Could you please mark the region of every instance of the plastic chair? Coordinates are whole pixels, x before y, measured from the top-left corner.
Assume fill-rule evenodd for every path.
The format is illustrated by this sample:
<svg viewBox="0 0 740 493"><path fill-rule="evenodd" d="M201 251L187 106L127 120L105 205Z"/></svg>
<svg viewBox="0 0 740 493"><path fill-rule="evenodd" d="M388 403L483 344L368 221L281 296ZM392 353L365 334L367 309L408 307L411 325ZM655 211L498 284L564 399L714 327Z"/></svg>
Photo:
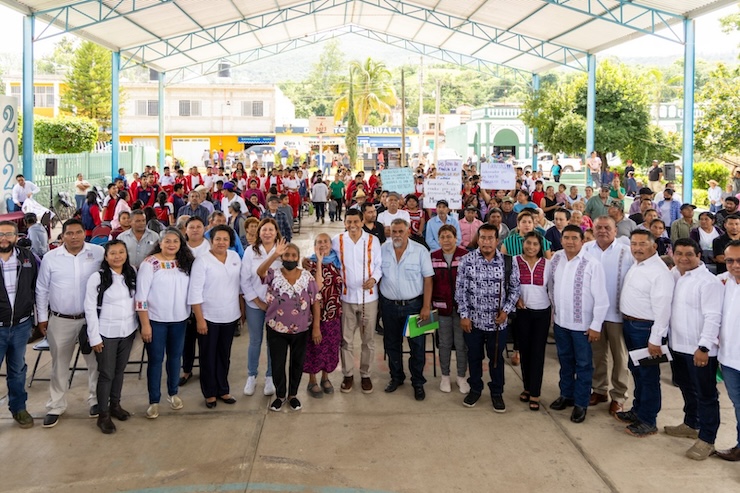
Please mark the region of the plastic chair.
<svg viewBox="0 0 740 493"><path fill-rule="evenodd" d="M107 236L96 236L92 237L89 243L91 244L103 246L104 245L109 241L109 236L105 235Z"/></svg>
<svg viewBox="0 0 740 493"><path fill-rule="evenodd" d="M105 236L106 238L110 235L111 231L111 227L110 226L106 226L101 224L93 229L92 232L92 237Z"/></svg>
<svg viewBox="0 0 740 493"><path fill-rule="evenodd" d="M44 352L49 352L50 350L49 344L46 337L32 347L33 350L38 352L37 357L28 386L30 388L34 381L50 381L50 378L46 378L36 377L37 370L40 362L41 357ZM70 375L68 385L70 389L76 370L87 370L87 368L78 368L77 365L81 351L81 349L78 345L73 366L70 367Z"/></svg>
<svg viewBox="0 0 740 493"><path fill-rule="evenodd" d="M17 208L16 204L13 201L10 197L6 199L6 207L7 213L9 213L16 212Z"/></svg>

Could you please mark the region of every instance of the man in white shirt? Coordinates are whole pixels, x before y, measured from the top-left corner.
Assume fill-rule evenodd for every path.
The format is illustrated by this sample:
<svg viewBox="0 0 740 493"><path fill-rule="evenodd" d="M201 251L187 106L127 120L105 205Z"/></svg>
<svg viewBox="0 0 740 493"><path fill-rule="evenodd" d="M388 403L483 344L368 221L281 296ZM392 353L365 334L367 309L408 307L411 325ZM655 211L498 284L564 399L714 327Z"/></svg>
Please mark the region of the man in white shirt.
<svg viewBox="0 0 740 493"><path fill-rule="evenodd" d="M12 199L18 210L21 210L23 203L34 195L40 192L40 188L32 182L26 181L23 175L20 174L15 177L17 182L12 189Z"/></svg>
<svg viewBox="0 0 740 493"><path fill-rule="evenodd" d="M556 252L551 260L552 272L549 289L553 300L554 318L554 333L560 366L560 397L550 405L551 409L561 410L574 405L570 420L576 424L585 421L592 386L593 360L591 344L598 341L601 337L602 326L609 306L604 270L601 264L583 250L584 234L579 226L569 225L563 229L561 240L563 250Z"/></svg>
<svg viewBox="0 0 740 493"><path fill-rule="evenodd" d="M376 237L363 231L361 213L356 210L348 210L345 216L345 226L347 231L338 235L332 239L332 248L339 256L344 286L341 296L342 306L342 337L341 352L342 370L344 377L340 390L346 394L352 390L354 378L354 362L353 343L357 329L359 328L362 342L360 364L361 388L363 393L371 393L373 389L370 367L374 357L374 334L378 312L379 289L377 285L382 276L381 261L381 245Z"/></svg>
<svg viewBox="0 0 740 493"><path fill-rule="evenodd" d="M673 277L663 261L657 253L655 238L650 231L638 229L630 234L630 248L635 261L626 276L620 296L620 309L623 315L625 343L628 351L647 348L651 357L659 357L662 353L661 345L667 334L670 320L674 283ZM637 437L645 437L657 433L656 419L661 407L660 368L657 364L635 366L630 359L627 364L634 378L635 386L632 410L615 413L616 419L627 424L626 432Z"/></svg>
<svg viewBox="0 0 740 493"><path fill-rule="evenodd" d="M714 444L720 422L720 411L716 381L718 363L717 358L719 329L721 321L724 286L706 267L701 261L701 249L695 241L687 238L682 238L675 241L673 255L676 264L672 272L675 282L668 342L673 355L673 376L682 393L684 401L684 418L682 423L676 426L665 426L665 433L671 436L697 439L685 455L693 460L704 460L714 452Z"/></svg>
<svg viewBox="0 0 740 493"><path fill-rule="evenodd" d="M601 332L601 338L592 344L594 372L592 386L593 388L589 405L594 406L601 402L607 402L607 395L611 396L610 415L623 410L623 405L627 398L628 383L627 354L623 332L623 321L619 306L619 298L626 274L634 262L628 246L620 241L616 241L616 225L613 217L601 216L594 220L594 231L596 240L585 244L584 249L587 253L599 261L604 269L609 302L609 306ZM611 382L612 388L610 392L608 377L609 372L608 363L610 358L612 362L611 371Z"/></svg>
<svg viewBox="0 0 740 493"><path fill-rule="evenodd" d="M728 395L734 406L737 435L736 445L730 449L717 451L716 455L724 460L733 461L740 461L740 333L737 329L740 316L740 240L733 240L725 246L724 254L727 270L724 281L724 294L722 318L719 339L718 361L720 363Z"/></svg>
<svg viewBox="0 0 740 493"><path fill-rule="evenodd" d="M50 378L50 398L46 406L47 410L43 426L49 428L57 424L61 415L66 411L67 405L65 394L68 388L70 365L80 332L85 325L84 301L87 282L89 277L98 270L104 257L104 248L85 242L85 231L81 221L73 218L64 223L62 232L63 246L47 253L42 260L36 285L36 308L38 327L42 334L46 336L49 343L52 360L52 370ZM99 413L96 393L98 374L96 356L91 352L83 355L88 369L88 391L89 417L97 417Z"/></svg>
<svg viewBox="0 0 740 493"><path fill-rule="evenodd" d="M399 209L400 205L401 195L395 192L389 192L386 202L387 209L378 215L377 221L383 225L386 238L390 236L390 227L393 220L398 218L403 219L409 223L411 223L410 214L405 210Z"/></svg>

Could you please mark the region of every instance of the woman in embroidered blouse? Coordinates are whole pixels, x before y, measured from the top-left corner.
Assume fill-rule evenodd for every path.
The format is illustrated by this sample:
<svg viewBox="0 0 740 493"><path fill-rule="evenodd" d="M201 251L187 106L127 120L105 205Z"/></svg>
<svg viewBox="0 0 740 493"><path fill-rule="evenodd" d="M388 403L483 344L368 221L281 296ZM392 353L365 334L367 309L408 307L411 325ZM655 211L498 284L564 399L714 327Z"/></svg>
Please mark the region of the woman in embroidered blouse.
<svg viewBox="0 0 740 493"><path fill-rule="evenodd" d="M227 225L219 225L211 229L211 250L200 256L194 261L187 298L196 320L196 326L198 334L201 389L208 408L215 408L218 399L227 404L233 404L237 401L230 393L228 378L232 342L241 317L239 300L240 292L240 274L241 260L236 252L229 249L235 240L235 232Z"/></svg>
<svg viewBox="0 0 740 493"><path fill-rule="evenodd" d="M88 338L98 362L99 376L97 384L97 395L99 406L97 425L105 435L113 433L117 430L110 417L123 421L130 417L130 413L121 407L120 402L124 373L134 339L137 326L134 305L134 295L136 288L136 272L128 261L126 245L121 240L112 240L105 245L105 257L98 272L92 275L87 282L86 295L84 304Z"/></svg>
<svg viewBox="0 0 740 493"><path fill-rule="evenodd" d="M265 329L265 312L267 308L266 297L267 287L263 285L260 278L257 274L257 270L262 263L274 250L277 241L282 238L276 221L272 218L265 218L260 223L257 229L255 244L245 250L241 268L241 289L246 305L246 319L249 336L249 342L247 358L248 377L244 389L244 394L250 396L255 393L262 342ZM268 352L264 394L268 396L275 394L275 389L272 374L272 367L268 343ZM280 259L276 257L272 268L278 270L281 266Z"/></svg>
<svg viewBox="0 0 740 493"><path fill-rule="evenodd" d="M146 413L146 418L153 419L159 417L159 408L162 367L165 355L167 355L167 380L168 402L173 410L182 409L183 404L178 395L180 370L187 320L190 314L190 308L187 303L187 296L191 270L194 258L182 234L175 228L169 227L160 234L160 240L152 254L141 263L137 276L136 307L141 325L142 339L146 345L148 355L147 376L147 384L150 404Z"/></svg>
<svg viewBox="0 0 740 493"><path fill-rule="evenodd" d="M333 393L333 387L329 379L329 374L337 368L339 361L339 352L342 339L341 319L342 315L342 306L340 298L343 288L343 279L340 271L341 263L337 255L332 249L331 239L327 233L321 233L315 238L314 247L316 253L304 261L304 268L315 276L321 295L321 305L320 336L318 340L313 337L307 343L306 354L303 371L309 374L308 392L312 397L321 398L324 393L329 394ZM321 387L317 382L316 375L321 371ZM321 266L320 273L316 267Z"/></svg>
<svg viewBox="0 0 740 493"><path fill-rule="evenodd" d="M520 272L521 292L517 307L515 322L519 345L524 389L520 396L520 401L529 403L529 410L536 411L541 407L539 401L542 383L546 346L551 314L550 300L547 291L547 285L551 273L549 261L544 256L543 238L534 231L524 234L523 253L515 257Z"/></svg>
<svg viewBox="0 0 740 493"><path fill-rule="evenodd" d="M277 243L271 254L264 260L257 270L257 274L267 288L266 300L267 308L266 312L268 345L273 364L273 376L276 389L276 398L269 408L274 411L280 411L286 401L286 378L285 367L288 351L290 347L289 384L287 391L287 401L291 409L296 411L301 409L301 403L296 397L302 375L309 329L311 329L311 338L316 343L321 342L321 331L320 326L321 296L318 289L319 284L323 285L322 271L317 270L318 283L306 270L297 268L300 254L298 247L281 239ZM282 258L282 267L274 270L273 263Z"/></svg>

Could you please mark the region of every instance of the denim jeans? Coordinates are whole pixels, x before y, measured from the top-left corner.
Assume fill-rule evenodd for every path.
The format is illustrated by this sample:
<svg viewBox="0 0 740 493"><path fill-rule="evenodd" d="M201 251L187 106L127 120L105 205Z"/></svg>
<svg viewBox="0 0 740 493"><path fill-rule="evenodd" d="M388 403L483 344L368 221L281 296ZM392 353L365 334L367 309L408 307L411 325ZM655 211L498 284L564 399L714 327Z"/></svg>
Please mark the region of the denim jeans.
<svg viewBox="0 0 740 493"><path fill-rule="evenodd" d="M391 380L401 383L405 380L402 357L403 332L408 316L421 313L422 301L420 296L419 299L405 306L395 305L392 300L382 299L382 314L384 325L384 333L383 337L384 347L388 358ZM411 382L414 387L422 387L426 382L423 373L425 358L426 335L422 335L412 338L407 338L410 348L409 368L411 375Z"/></svg>
<svg viewBox="0 0 740 493"><path fill-rule="evenodd" d="M732 401L734 408L737 427L737 442L736 446L740 447L740 371L728 366L722 365L721 367L725 385L730 399Z"/></svg>
<svg viewBox="0 0 740 493"><path fill-rule="evenodd" d="M265 312L257 308L253 308L247 305L246 308L246 319L249 335L249 341L247 361L248 376L257 376L262 343L265 332ZM266 377L272 377L272 369L271 356L269 350L269 340L267 343L267 364Z"/></svg>
<svg viewBox="0 0 740 493"><path fill-rule="evenodd" d="M483 390L483 367L484 351L488 354L489 362L489 375L491 380L488 385L492 395L502 395L505 381L504 376L505 363L502 354L506 347L507 333L508 329L493 331L484 331L473 327L471 333L464 333L464 339L468 349L468 362L470 373L468 382L473 393L481 394Z"/></svg>
<svg viewBox="0 0 740 493"><path fill-rule="evenodd" d="M76 207L78 210L82 208L86 200L86 195L77 195L76 193L75 198Z"/></svg>
<svg viewBox="0 0 740 493"><path fill-rule="evenodd" d="M587 332L570 330L554 324L554 333L557 352L560 365L560 396L569 399L573 399L577 407L588 408L593 374L593 361L591 345L588 340Z"/></svg>
<svg viewBox="0 0 740 493"><path fill-rule="evenodd" d="M0 327L0 364L6 359L7 375L7 382L10 413L15 414L26 409L27 394L25 390L25 384L27 369L25 358L26 346L31 333L32 320L29 319L15 326Z"/></svg>
<svg viewBox="0 0 740 493"><path fill-rule="evenodd" d="M149 403L159 403L161 398L161 383L163 362L166 354L167 358L166 368L167 376L167 387L168 395L172 396L178 393L179 374L184 343L187 320L177 322L164 322L150 321L152 329L152 341L146 344L148 357L147 374L147 384L149 396Z"/></svg>
<svg viewBox="0 0 740 493"><path fill-rule="evenodd" d="M632 411L636 414L640 421L651 426L656 426L657 416L661 408L662 401L660 385L660 365L642 366L634 366L630 357L627 364L635 381L634 397ZM653 322L641 322L624 319L623 331L627 350L643 349L647 347Z"/></svg>
<svg viewBox="0 0 740 493"><path fill-rule="evenodd" d="M716 381L716 377L718 365L717 357L710 357L707 366L699 367L694 365L693 354L689 354L677 352L672 352L674 360L673 368L675 381L678 385L682 393L684 402L684 423L694 429L699 429L699 438L707 443L714 444L720 423L720 411Z"/></svg>

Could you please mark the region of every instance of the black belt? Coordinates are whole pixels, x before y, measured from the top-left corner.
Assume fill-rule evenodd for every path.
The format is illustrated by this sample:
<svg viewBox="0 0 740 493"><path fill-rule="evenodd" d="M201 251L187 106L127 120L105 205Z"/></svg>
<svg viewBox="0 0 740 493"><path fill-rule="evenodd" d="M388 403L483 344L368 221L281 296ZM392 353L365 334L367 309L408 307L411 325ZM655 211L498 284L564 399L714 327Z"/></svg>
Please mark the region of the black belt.
<svg viewBox="0 0 740 493"><path fill-rule="evenodd" d="M423 295L421 295L417 297L412 299L406 300L395 300L387 299L387 301L397 306L406 306L412 304L416 302L423 301Z"/></svg>
<svg viewBox="0 0 740 493"><path fill-rule="evenodd" d="M641 319L623 314L623 319L636 322L653 323L655 322L651 320Z"/></svg>
<svg viewBox="0 0 740 493"><path fill-rule="evenodd" d="M72 315L63 314L52 311L51 310L51 314L56 317L65 319L76 320L84 319L85 318L85 314L84 313L80 314Z"/></svg>

